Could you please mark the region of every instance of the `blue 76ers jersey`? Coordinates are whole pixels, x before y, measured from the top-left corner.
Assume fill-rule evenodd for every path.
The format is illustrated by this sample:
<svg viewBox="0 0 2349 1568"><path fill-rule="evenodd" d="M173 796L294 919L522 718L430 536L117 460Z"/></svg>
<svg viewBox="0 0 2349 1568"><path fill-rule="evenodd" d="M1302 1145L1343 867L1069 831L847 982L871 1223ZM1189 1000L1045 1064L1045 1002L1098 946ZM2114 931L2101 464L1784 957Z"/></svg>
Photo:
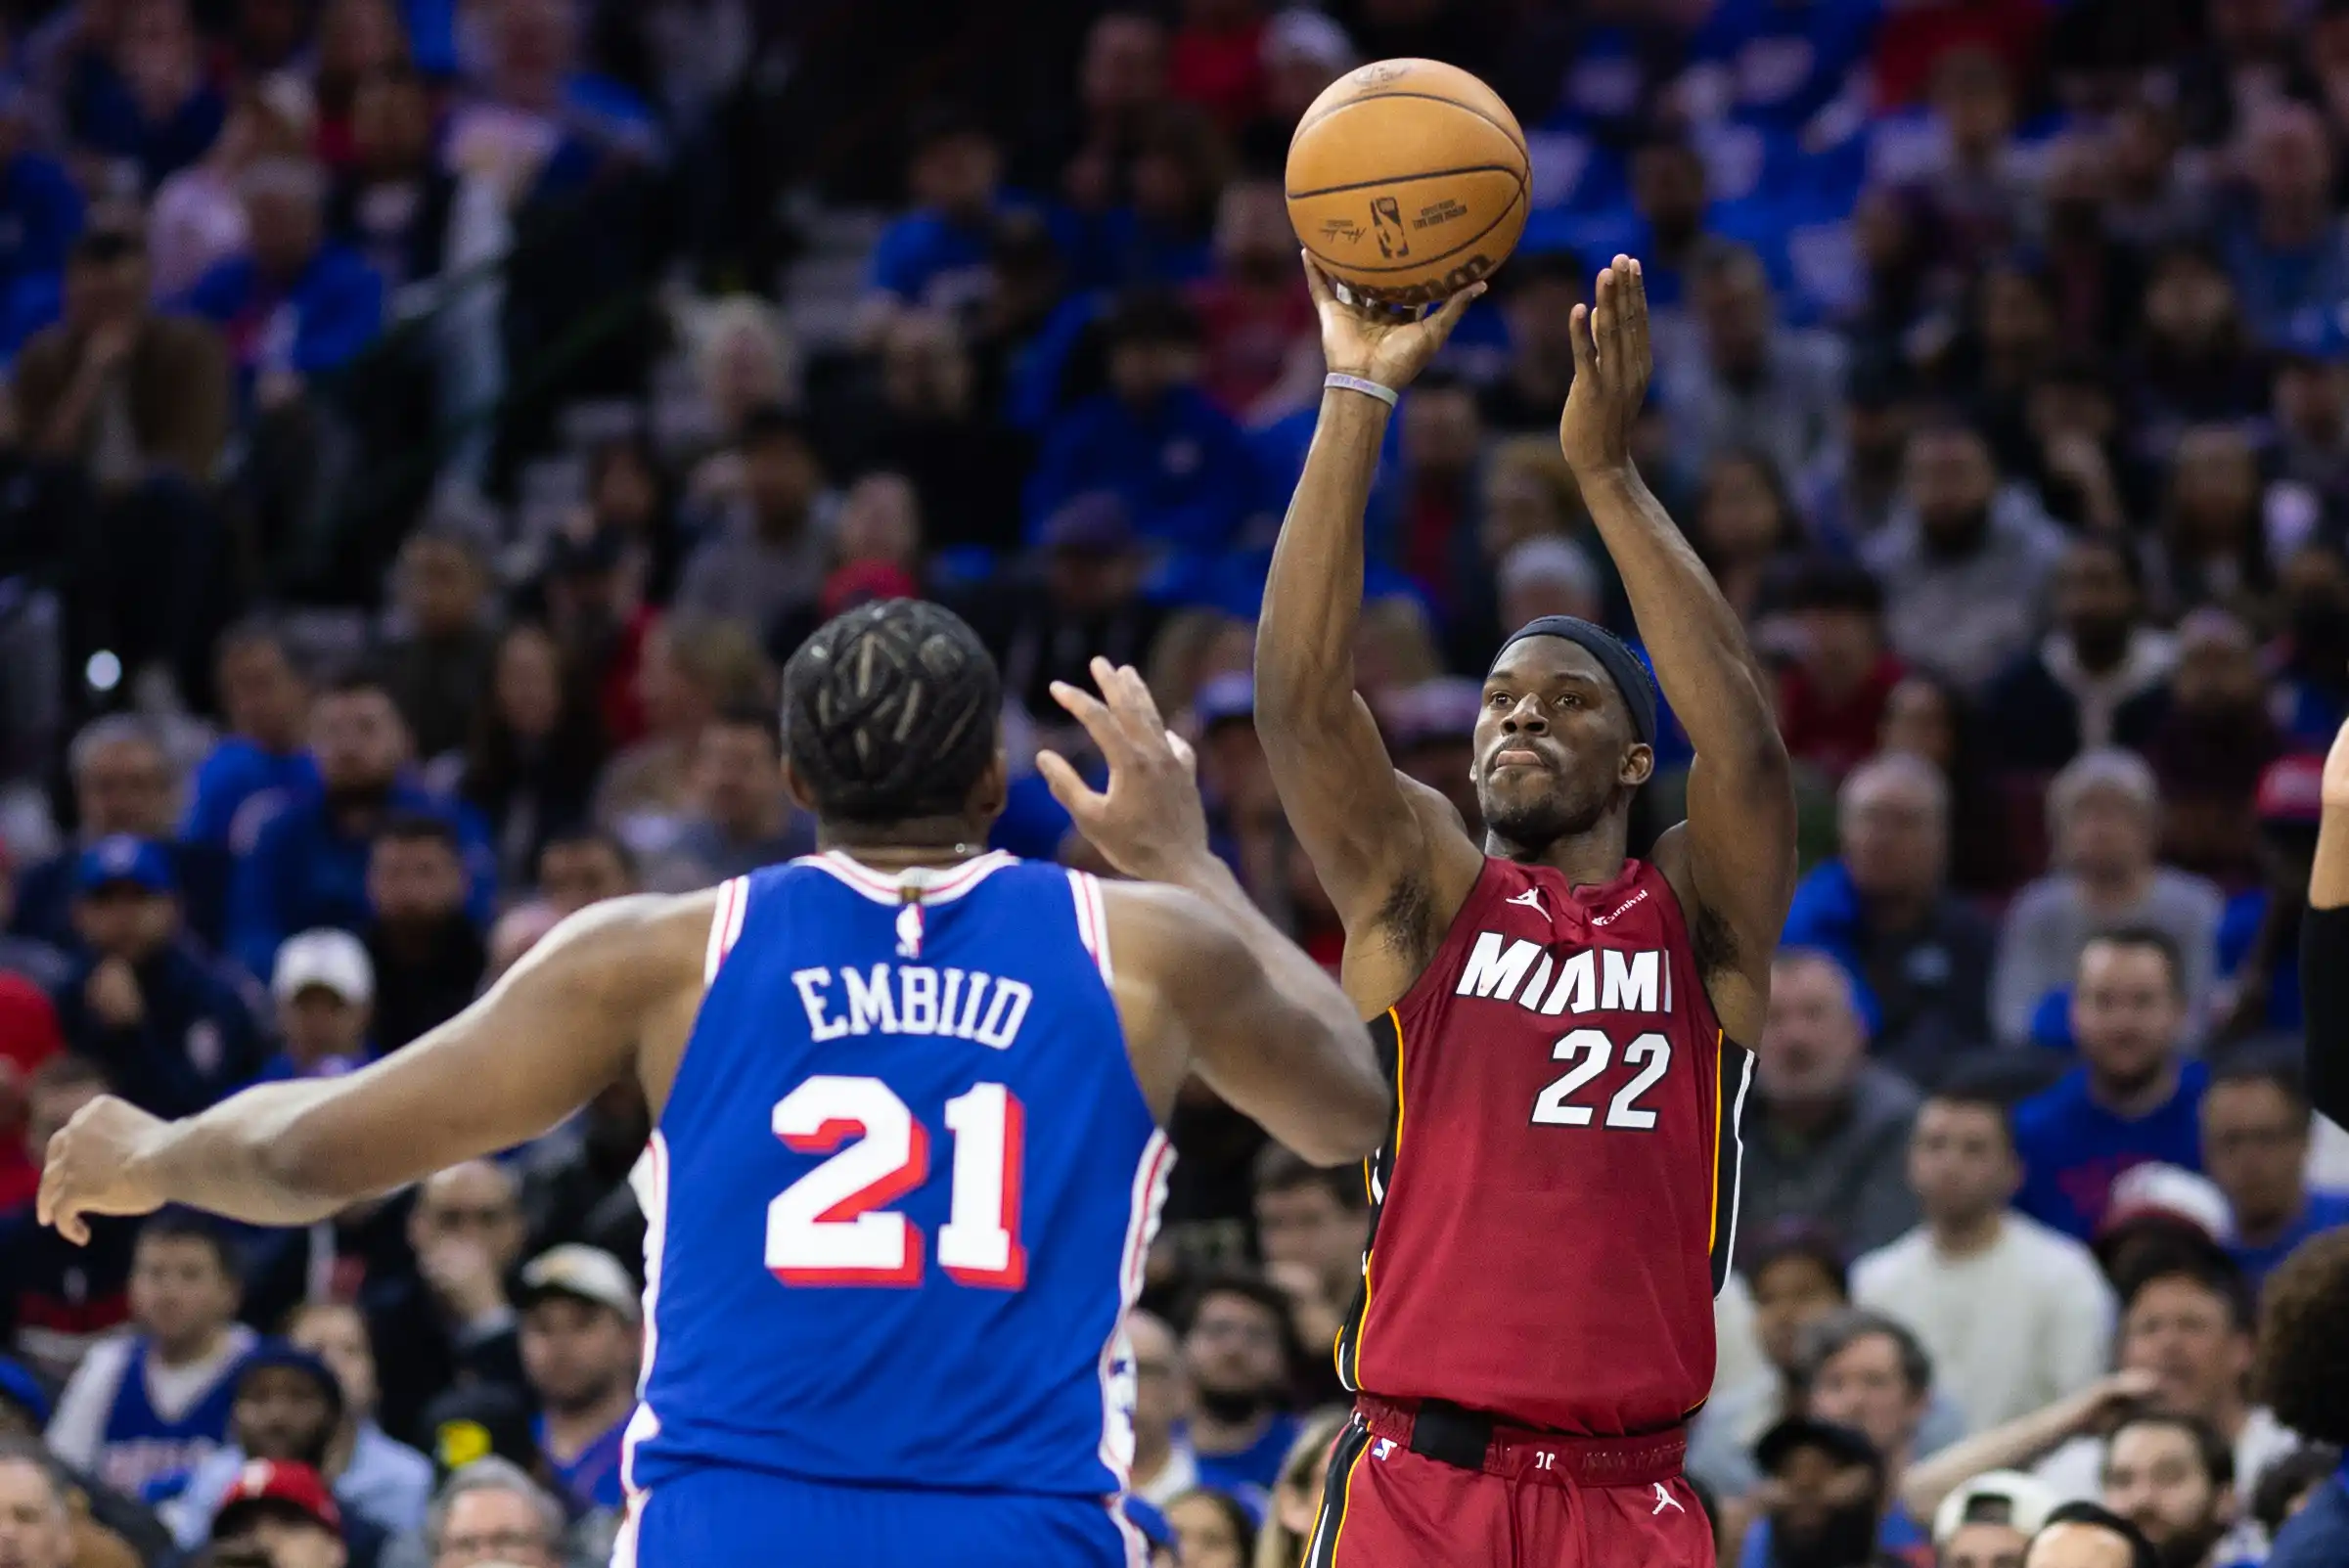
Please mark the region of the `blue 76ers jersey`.
<svg viewBox="0 0 2349 1568"><path fill-rule="evenodd" d="M899 883L836 852L761 871L723 885L710 938L707 989L651 1148L645 1374L622 1463L631 1493L704 1465L775 1472L814 1481L1100 1497L1123 1489L1131 1450L1131 1374L1119 1325L1139 1287L1172 1155L1133 1076L1108 982L1111 966L1099 885L1088 875L997 853L928 878L918 904Z"/></svg>

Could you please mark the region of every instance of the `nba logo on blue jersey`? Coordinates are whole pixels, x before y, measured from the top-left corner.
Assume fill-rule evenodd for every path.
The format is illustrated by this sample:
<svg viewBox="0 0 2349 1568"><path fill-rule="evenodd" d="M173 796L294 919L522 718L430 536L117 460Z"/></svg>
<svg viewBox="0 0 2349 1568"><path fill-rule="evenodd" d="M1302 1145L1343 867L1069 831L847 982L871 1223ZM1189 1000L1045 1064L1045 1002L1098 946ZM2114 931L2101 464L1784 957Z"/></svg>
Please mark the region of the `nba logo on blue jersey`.
<svg viewBox="0 0 2349 1568"><path fill-rule="evenodd" d="M646 1375L623 1459L631 1512L617 1560L663 1568L705 1560L769 1560L779 1542L812 1561L891 1560L896 1537L927 1532L924 1562L948 1539L984 1560L989 1520L1017 1520L1033 1562L1124 1562L1129 1548L1112 1507L1132 1453L1132 1374L1118 1326L1138 1288L1172 1155L1134 1080L1110 988L1112 963L1099 884L1085 874L994 853L953 870L885 876L835 853L760 872L722 888L707 952L707 989L650 1152ZM664 1510L663 1499L691 1491L697 1505Z"/></svg>

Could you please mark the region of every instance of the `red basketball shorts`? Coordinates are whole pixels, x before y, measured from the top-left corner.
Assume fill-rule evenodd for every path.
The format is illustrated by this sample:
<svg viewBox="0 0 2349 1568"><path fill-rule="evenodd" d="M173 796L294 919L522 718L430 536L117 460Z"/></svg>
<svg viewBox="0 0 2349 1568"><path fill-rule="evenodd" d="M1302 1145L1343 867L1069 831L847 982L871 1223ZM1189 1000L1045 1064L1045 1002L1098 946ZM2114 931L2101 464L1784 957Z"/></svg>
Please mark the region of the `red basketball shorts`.
<svg viewBox="0 0 2349 1568"><path fill-rule="evenodd" d="M1589 1439L1491 1427L1466 1412L1416 1411L1365 1396L1336 1442L1304 1568L1715 1568L1715 1538L1697 1498L1681 1473L1686 1435L1678 1432L1623 1439Z"/></svg>

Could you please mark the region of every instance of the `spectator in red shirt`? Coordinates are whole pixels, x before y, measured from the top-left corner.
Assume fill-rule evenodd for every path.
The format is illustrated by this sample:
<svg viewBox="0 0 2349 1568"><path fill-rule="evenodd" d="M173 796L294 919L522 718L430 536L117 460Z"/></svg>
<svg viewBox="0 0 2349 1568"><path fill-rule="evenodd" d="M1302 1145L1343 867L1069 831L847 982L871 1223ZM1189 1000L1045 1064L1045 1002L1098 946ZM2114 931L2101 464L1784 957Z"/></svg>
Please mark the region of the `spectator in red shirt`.
<svg viewBox="0 0 2349 1568"><path fill-rule="evenodd" d="M1185 0L1182 22L1172 38L1168 64L1168 86L1174 96L1201 106L1229 131L1244 123L1262 105L1264 89L1262 44L1266 26L1255 0Z"/></svg>
<svg viewBox="0 0 2349 1568"><path fill-rule="evenodd" d="M1942 60L1956 48L1974 47L1994 55L2011 72L2022 72L2033 64L2052 9L2040 0L1912 0L1889 9L1877 35L1872 64L1877 105L1890 109L1914 103L1924 90Z"/></svg>
<svg viewBox="0 0 2349 1568"><path fill-rule="evenodd" d="M1213 239L1216 273L1194 290L1194 302L1206 335L1206 361L1200 384L1212 400L1242 424L1257 424L1316 397L1322 371L1313 306L1301 276L1282 187L1272 179L1247 179L1228 184L1219 200Z"/></svg>
<svg viewBox="0 0 2349 1568"><path fill-rule="evenodd" d="M65 1045L54 1008L41 991L20 976L0 972L0 1213L29 1201L38 1185L39 1165L22 1144L30 1087L42 1065L62 1053Z"/></svg>
<svg viewBox="0 0 2349 1568"><path fill-rule="evenodd" d="M1803 566L1787 585L1784 601L1793 656L1780 671L1780 722L1790 755L1835 782L1876 749L1890 696L1907 672L1884 643L1881 589L1863 568L1824 557Z"/></svg>

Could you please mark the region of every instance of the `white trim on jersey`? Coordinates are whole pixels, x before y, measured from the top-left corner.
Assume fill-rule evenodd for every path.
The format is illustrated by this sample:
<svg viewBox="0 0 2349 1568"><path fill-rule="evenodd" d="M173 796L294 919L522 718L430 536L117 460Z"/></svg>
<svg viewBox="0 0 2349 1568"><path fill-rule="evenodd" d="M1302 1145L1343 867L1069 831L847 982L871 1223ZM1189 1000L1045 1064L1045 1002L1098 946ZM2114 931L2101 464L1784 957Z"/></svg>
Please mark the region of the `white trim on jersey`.
<svg viewBox="0 0 2349 1568"><path fill-rule="evenodd" d="M1114 970L1110 956L1107 916L1098 878L1085 872L1070 870L1067 874L1071 886L1079 937L1085 949L1094 960L1105 983L1114 987Z"/></svg>
<svg viewBox="0 0 2349 1568"><path fill-rule="evenodd" d="M1734 1163L1730 1211L1724 1244L1734 1249L1741 1205L1743 1142L1741 1129L1742 1111L1754 1078L1755 1053L1740 1051L1740 1079L1729 1117L1729 1135L1734 1142Z"/></svg>
<svg viewBox="0 0 2349 1568"><path fill-rule="evenodd" d="M659 1435L661 1422L647 1398L658 1349L658 1302L665 1246L666 1218L669 1199L669 1153L664 1135L655 1129L647 1152L649 1192L639 1188L647 1221L645 1243L645 1287L643 1295L643 1341L638 1387L638 1405L624 1431L621 1456L621 1479L629 1503L629 1518L635 1518L644 1490L634 1476L637 1448ZM615 1551L614 1562L622 1568L633 1559L633 1531L624 1531L632 1556L624 1559Z"/></svg>
<svg viewBox="0 0 2349 1568"><path fill-rule="evenodd" d="M1147 1568L1151 1553L1149 1542L1127 1514L1124 1505L1124 1493L1106 1500L1105 1505L1119 1535L1124 1547L1126 1568ZM634 1568L632 1563L625 1568Z"/></svg>
<svg viewBox="0 0 2349 1568"><path fill-rule="evenodd" d="M1126 1344L1124 1318L1141 1295L1151 1242L1154 1236L1166 1196L1173 1150L1163 1131L1154 1128L1138 1161L1130 1193L1129 1221L1120 1257L1118 1313L1110 1334L1104 1344L1099 1363L1103 1402L1103 1431L1097 1454L1124 1491L1130 1479L1130 1443L1121 1446L1112 1440L1122 1416L1118 1409L1112 1364Z"/></svg>
<svg viewBox="0 0 2349 1568"><path fill-rule="evenodd" d="M789 864L815 868L829 874L858 893L877 903L895 904L902 900L908 883L903 874L885 874L859 863L843 851L836 850L797 859ZM923 904L933 905L953 900L970 891L992 873L1016 863L1017 858L1005 851L992 851L942 874L928 874L918 884Z"/></svg>
<svg viewBox="0 0 2349 1568"><path fill-rule="evenodd" d="M746 877L737 876L721 884L714 909L705 954L704 986L714 982L723 962L740 936L746 908L748 890Z"/></svg>
<svg viewBox="0 0 2349 1568"><path fill-rule="evenodd" d="M649 1500L649 1492L631 1491L625 1495L623 1515L615 1535L610 1559L610 1568L639 1568L639 1542L644 1506Z"/></svg>

